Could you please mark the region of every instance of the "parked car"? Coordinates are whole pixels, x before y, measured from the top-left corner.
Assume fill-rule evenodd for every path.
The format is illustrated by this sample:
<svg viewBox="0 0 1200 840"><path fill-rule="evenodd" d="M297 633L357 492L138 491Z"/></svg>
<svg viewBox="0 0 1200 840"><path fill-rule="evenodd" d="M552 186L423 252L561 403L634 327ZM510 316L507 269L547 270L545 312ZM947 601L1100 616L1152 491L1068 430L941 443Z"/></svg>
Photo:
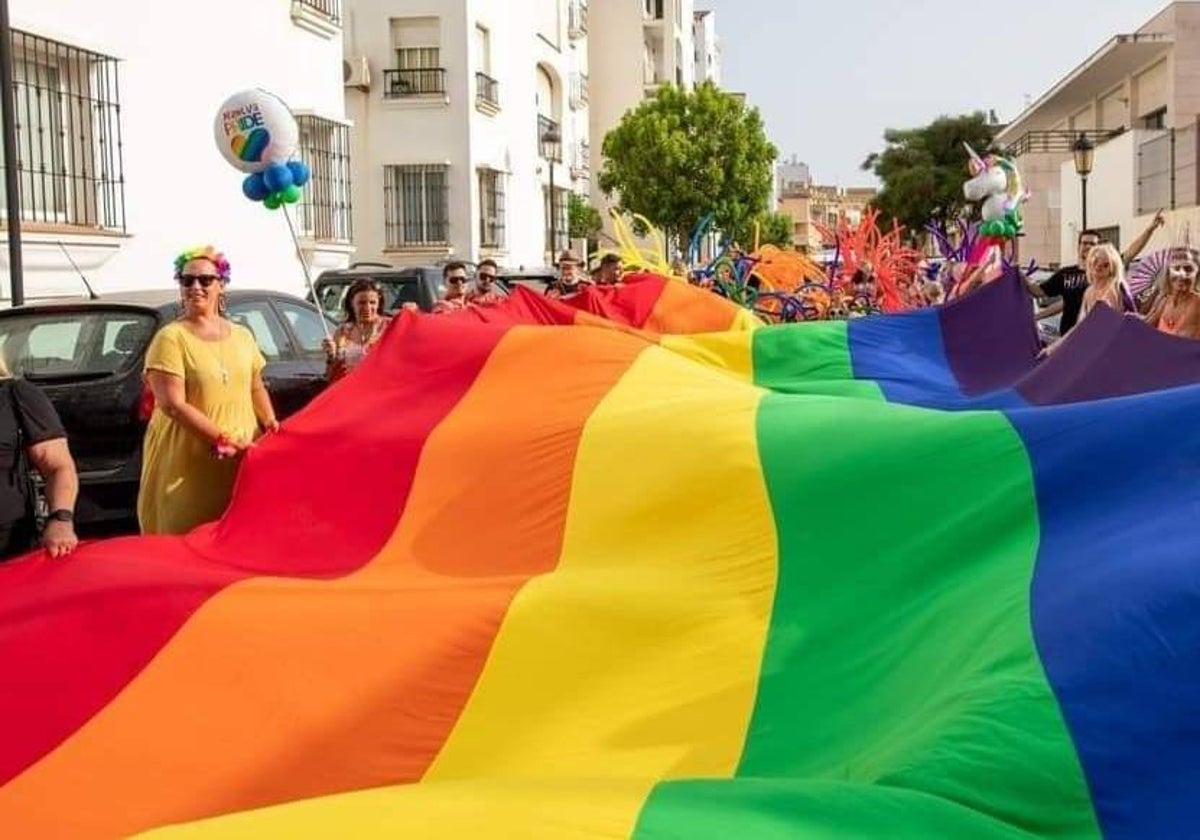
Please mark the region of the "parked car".
<svg viewBox="0 0 1200 840"><path fill-rule="evenodd" d="M316 297L314 301L326 316L336 322L341 322L345 315L343 307L346 294L352 284L362 279L371 279L380 285L384 296L383 311L394 315L405 303L415 303L421 311L431 312L436 302L444 296L447 287L442 276L444 263L401 268L382 263L356 263L347 269L324 271L314 282ZM520 268L501 268L498 272L497 293L507 295L516 284L524 285L539 293L544 293L557 276L553 267ZM475 264L467 262L468 273L473 275Z"/></svg>
<svg viewBox="0 0 1200 840"><path fill-rule="evenodd" d="M381 263L356 263L349 268L322 272L314 282L316 297L313 301L324 314L333 321L340 323L345 317L343 305L346 294L353 283L363 279L375 280L383 290L383 311L390 314L398 312L405 303L415 303L422 311L430 312L444 294L445 288L441 266L423 266L399 268Z"/></svg>
<svg viewBox="0 0 1200 840"><path fill-rule="evenodd" d="M80 496L76 511L77 527L82 534L136 527L136 499L140 477L142 438L153 407L153 396L143 382L142 369L148 344L159 328L180 315L179 290L156 290L112 295L97 299L45 301L0 311L0 345L13 373L39 386L54 404L66 428L80 477ZM301 409L325 387L322 317L315 307L297 297L270 291L229 290L228 317L251 330L267 362L263 377L281 419Z"/></svg>

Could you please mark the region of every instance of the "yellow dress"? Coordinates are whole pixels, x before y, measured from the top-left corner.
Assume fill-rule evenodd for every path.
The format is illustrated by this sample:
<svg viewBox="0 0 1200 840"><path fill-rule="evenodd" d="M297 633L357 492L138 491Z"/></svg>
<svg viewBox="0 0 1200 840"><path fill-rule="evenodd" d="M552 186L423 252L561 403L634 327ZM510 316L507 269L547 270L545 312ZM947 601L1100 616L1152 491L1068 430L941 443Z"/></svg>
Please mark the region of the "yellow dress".
<svg viewBox="0 0 1200 840"><path fill-rule="evenodd" d="M216 459L211 445L156 408L151 418L145 438L137 517L144 534L183 534L204 523L219 519L229 503L238 463L238 459ZM149 346L144 369L174 375L184 380L186 401L209 417L231 440L251 441L259 431L251 394L254 375L262 371L266 363L249 329L231 324L231 334L219 341L207 341L197 337L178 321L162 328Z"/></svg>

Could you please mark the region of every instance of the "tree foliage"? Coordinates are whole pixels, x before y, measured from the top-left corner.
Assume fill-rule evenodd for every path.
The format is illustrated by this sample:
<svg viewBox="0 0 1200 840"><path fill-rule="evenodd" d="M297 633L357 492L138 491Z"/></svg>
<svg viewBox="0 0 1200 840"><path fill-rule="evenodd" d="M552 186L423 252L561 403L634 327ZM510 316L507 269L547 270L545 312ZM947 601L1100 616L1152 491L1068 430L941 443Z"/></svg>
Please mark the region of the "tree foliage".
<svg viewBox="0 0 1200 840"><path fill-rule="evenodd" d="M711 211L717 229L734 231L744 227L748 220L765 210L770 195L776 149L768 141L759 111L707 81L691 92L664 85L653 98L626 114L604 139L602 149L605 162L599 177L600 188L610 197L616 192L620 211L640 214L677 241L686 244L694 227Z"/></svg>
<svg viewBox="0 0 1200 840"><path fill-rule="evenodd" d="M967 155L962 143L967 142L982 155L990 146L996 128L981 111L965 115L940 117L924 127L909 129L888 129L884 134L885 149L868 157L861 168L873 172L883 185L873 203L881 212L884 221L897 220L911 231L921 231L929 221L949 223L960 216L969 205L963 194L963 184L968 178Z"/></svg>
<svg viewBox="0 0 1200 840"><path fill-rule="evenodd" d="M569 198L568 212L569 224L569 234L572 239L585 239L591 242L597 239L603 230L603 217L598 209L590 205L586 198L572 192Z"/></svg>
<svg viewBox="0 0 1200 840"><path fill-rule="evenodd" d="M735 239L743 249L748 251L753 247L755 240L755 225L758 224L758 241L761 246L770 244L789 248L794 242L794 220L790 214L775 212L763 212L750 219L740 228L736 230Z"/></svg>

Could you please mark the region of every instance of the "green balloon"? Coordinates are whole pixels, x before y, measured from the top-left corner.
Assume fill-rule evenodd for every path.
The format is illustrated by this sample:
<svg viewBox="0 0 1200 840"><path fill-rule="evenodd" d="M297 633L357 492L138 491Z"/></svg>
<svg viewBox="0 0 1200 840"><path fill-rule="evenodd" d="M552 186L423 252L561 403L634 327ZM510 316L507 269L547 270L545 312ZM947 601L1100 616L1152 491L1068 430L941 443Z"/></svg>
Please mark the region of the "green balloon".
<svg viewBox="0 0 1200 840"><path fill-rule="evenodd" d="M301 188L292 184L279 193L283 201L289 204L297 203L300 199L302 194Z"/></svg>
<svg viewBox="0 0 1200 840"><path fill-rule="evenodd" d="M282 194L278 192L267 195L262 202L266 208L272 210L278 210L283 203Z"/></svg>

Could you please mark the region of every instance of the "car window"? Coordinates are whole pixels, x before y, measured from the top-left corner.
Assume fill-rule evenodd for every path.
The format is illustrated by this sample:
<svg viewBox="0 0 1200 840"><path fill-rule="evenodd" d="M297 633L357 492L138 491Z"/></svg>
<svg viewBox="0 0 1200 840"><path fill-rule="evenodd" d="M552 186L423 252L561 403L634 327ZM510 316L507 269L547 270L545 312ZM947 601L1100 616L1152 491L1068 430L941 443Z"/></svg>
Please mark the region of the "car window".
<svg viewBox="0 0 1200 840"><path fill-rule="evenodd" d="M277 361L282 358L287 347L287 341L277 317L265 301L232 303L229 307L229 316L232 321L245 327L252 333L263 355L268 362Z"/></svg>
<svg viewBox="0 0 1200 840"><path fill-rule="evenodd" d="M90 310L69 312L46 311L17 314L0 319L0 351L15 376L52 377L93 376L121 372L137 363L154 333L155 319L151 314L98 308Z"/></svg>
<svg viewBox="0 0 1200 840"><path fill-rule="evenodd" d="M300 346L301 352L306 355L316 357L323 357L324 353L322 343L326 336L326 327L321 316L312 309L292 302L276 300L276 305L290 327Z"/></svg>

